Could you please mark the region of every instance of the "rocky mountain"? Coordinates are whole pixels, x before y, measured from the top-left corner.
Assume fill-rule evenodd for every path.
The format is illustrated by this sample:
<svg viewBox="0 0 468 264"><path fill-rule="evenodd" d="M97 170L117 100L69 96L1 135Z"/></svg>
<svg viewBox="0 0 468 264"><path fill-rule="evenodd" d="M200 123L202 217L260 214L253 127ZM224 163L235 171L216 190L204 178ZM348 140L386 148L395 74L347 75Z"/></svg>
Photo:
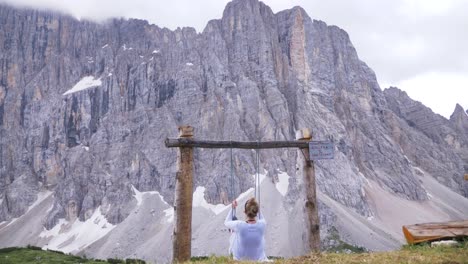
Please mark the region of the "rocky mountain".
<svg viewBox="0 0 468 264"><path fill-rule="evenodd" d="M343 241L372 250L385 250L397 247L402 243L401 224L465 218L468 213L468 183L462 180L468 162L468 114L458 105L449 121L394 87L381 91L374 73L358 56L347 33L341 29L313 19L300 7L275 13L259 0L233 0L226 7L221 20L210 20L202 33L190 28L170 30L135 19L114 19L101 24L77 20L67 15L0 5L0 246L30 244L97 257L137 257L160 262L170 260L174 189L176 166L176 150L164 148L164 138L177 136L178 125L187 124L194 126L196 138L246 140L293 140L295 130L310 127L316 140L331 139L336 145L335 160L316 162L323 248L330 248ZM241 200L252 194L255 170L255 151L234 150L234 183L230 184L230 151L195 149L193 255L226 254L229 235L222 225L229 201L237 197ZM269 224L267 255L291 256L305 254L304 198L300 166L301 154L294 150L262 150L260 154L262 178L262 206Z"/></svg>

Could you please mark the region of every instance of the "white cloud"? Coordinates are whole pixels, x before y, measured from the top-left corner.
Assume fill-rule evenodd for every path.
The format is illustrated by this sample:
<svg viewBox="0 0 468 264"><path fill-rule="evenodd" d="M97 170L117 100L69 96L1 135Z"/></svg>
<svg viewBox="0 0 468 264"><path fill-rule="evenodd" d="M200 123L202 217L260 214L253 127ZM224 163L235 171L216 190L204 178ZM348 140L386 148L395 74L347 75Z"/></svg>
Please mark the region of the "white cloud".
<svg viewBox="0 0 468 264"><path fill-rule="evenodd" d="M404 83L403 90L415 90L408 85L417 84L413 80L432 76L429 82L434 82L438 75L441 79L437 82L449 81L456 87L465 87L460 78L447 79L456 76L465 75L468 70L468 35L465 31L468 27L468 17L465 12L468 8L468 0L355 0L351 1L335 0L263 0L275 12L296 6L302 6L313 19L319 19L342 28L348 32L360 58L368 64L376 73L380 82L397 86ZM17 6L30 6L60 10L79 18L90 18L96 20L103 20L113 17L138 18L147 20L159 26L174 29L178 27L191 26L201 32L209 20L221 17L228 0L179 0L175 1L151 0L1 0ZM452 101L433 100L438 102L433 108L435 112L446 114L445 105L454 108ZM462 98L461 90L451 90L455 97ZM424 99L422 103L429 104L428 99Z"/></svg>
<svg viewBox="0 0 468 264"><path fill-rule="evenodd" d="M23 6L55 10L61 11L80 19L90 19L96 21L103 21L107 19L117 17L145 19L154 24L172 29L187 26L195 27L198 31L202 30L210 19L220 18L225 6L229 1L227 0L199 0L195 1L185 0L172 1L156 0L88 0L0 0L0 2L8 3L17 6Z"/></svg>
<svg viewBox="0 0 468 264"><path fill-rule="evenodd" d="M461 1L453 0L446 0L442 1L436 0L403 0L398 10L400 14L410 17L419 16L426 16L430 17L435 16L440 16L447 15L454 6Z"/></svg>
<svg viewBox="0 0 468 264"><path fill-rule="evenodd" d="M423 103L434 111L448 118L453 112L457 103L466 109L468 108L468 76L446 73L437 73L434 72L416 76L410 79L401 81L397 84L399 88L404 89L410 97Z"/></svg>

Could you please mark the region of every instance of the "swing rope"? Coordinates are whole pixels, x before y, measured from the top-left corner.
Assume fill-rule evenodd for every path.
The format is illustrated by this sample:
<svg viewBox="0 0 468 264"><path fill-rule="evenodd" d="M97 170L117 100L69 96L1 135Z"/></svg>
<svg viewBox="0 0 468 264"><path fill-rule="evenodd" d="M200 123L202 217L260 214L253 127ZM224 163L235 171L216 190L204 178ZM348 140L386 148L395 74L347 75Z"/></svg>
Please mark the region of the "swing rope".
<svg viewBox="0 0 468 264"><path fill-rule="evenodd" d="M256 170L255 177L254 192L254 196L258 202L259 206L260 206L261 193L260 192L260 178L259 165L260 161L259 152L259 140L257 140L256 158L255 163ZM231 198L234 198L234 176L233 171L234 173L233 154L232 141L230 138L230 194ZM236 210L233 208L232 220L237 220L236 214Z"/></svg>
<svg viewBox="0 0 468 264"><path fill-rule="evenodd" d="M255 191L255 196L257 200L259 205L260 205L260 183L259 166L259 159L260 161L259 154L259 148L257 148L256 151L256 174ZM259 140L257 140L257 146L259 146Z"/></svg>
<svg viewBox="0 0 468 264"><path fill-rule="evenodd" d="M233 155L232 142L230 138L230 147L231 145L230 152L230 192L231 198L234 198L234 177L233 172L234 168L233 161ZM233 209L232 220L237 220L235 207Z"/></svg>

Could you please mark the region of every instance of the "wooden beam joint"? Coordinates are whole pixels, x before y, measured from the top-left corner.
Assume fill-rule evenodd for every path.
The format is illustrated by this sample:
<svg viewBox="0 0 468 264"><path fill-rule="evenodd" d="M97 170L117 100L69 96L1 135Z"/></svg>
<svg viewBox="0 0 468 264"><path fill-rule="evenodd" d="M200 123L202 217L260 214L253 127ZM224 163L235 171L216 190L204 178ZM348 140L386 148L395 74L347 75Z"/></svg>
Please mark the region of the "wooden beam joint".
<svg viewBox="0 0 468 264"><path fill-rule="evenodd" d="M178 126L179 134L179 138L190 138L194 136L194 128L190 126L180 126L179 128Z"/></svg>

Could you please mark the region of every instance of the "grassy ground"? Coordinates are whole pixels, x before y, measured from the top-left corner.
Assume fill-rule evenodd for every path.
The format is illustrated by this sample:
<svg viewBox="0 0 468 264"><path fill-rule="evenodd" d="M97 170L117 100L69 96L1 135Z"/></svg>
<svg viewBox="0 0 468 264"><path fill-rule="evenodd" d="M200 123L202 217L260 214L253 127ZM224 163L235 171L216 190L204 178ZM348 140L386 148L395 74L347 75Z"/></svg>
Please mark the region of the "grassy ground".
<svg viewBox="0 0 468 264"><path fill-rule="evenodd" d="M274 262L280 264L303 264L307 263L330 264L334 263L339 264L364 263L389 264L400 263L415 264L422 263L453 264L468 264L468 242L464 242L460 246L453 248L440 247L438 248L432 248L428 245L414 246L407 246L402 249L397 251L376 253L353 253L349 254L339 253L327 253L317 254L288 259L275 259ZM113 259L103 260L91 260L71 255L67 255L60 252L48 251L44 251L34 247L27 248L8 248L0 249L0 263L3 264L56 264L86 263L90 264L115 263L144 263L137 260L117 260ZM240 263L234 261L227 257L211 257L207 258L195 258L189 263L202 264L227 263Z"/></svg>
<svg viewBox="0 0 468 264"><path fill-rule="evenodd" d="M48 263L52 264L73 263L82 263L83 259L77 256L67 255L59 253L28 248L5 248L0 250L0 263L4 264L31 263ZM102 262L85 262L88 263L98 263L102 264Z"/></svg>
<svg viewBox="0 0 468 264"><path fill-rule="evenodd" d="M41 249L37 247L19 248L6 248L0 249L0 264L79 264L77 263L95 264L112 263L110 264L125 263L134 263L139 264L144 263L143 261L130 259L124 260L113 259L101 260L88 259L72 255L68 255L58 251L41 250Z"/></svg>
<svg viewBox="0 0 468 264"><path fill-rule="evenodd" d="M404 249L399 251L376 253L344 254L331 253L329 254L314 255L286 260L280 263L288 264L305 263L319 263L323 264L342 263L374 263L379 264L408 263L429 263L452 264L464 264L468 263L468 247L464 248L440 248L436 249L428 248L423 249L419 248L415 249Z"/></svg>
<svg viewBox="0 0 468 264"><path fill-rule="evenodd" d="M288 259L277 259L274 263L283 264L303 264L307 263L328 264L357 264L364 263L387 264L401 263L410 264L424 264L428 263L447 264L468 264L468 242L464 242L457 247L451 248L445 247L431 248L428 244L416 246L404 246L401 250L389 252L369 253L353 253L349 254L341 253L328 253L316 254ZM198 264L226 263L238 263L226 257L211 257L194 262Z"/></svg>

